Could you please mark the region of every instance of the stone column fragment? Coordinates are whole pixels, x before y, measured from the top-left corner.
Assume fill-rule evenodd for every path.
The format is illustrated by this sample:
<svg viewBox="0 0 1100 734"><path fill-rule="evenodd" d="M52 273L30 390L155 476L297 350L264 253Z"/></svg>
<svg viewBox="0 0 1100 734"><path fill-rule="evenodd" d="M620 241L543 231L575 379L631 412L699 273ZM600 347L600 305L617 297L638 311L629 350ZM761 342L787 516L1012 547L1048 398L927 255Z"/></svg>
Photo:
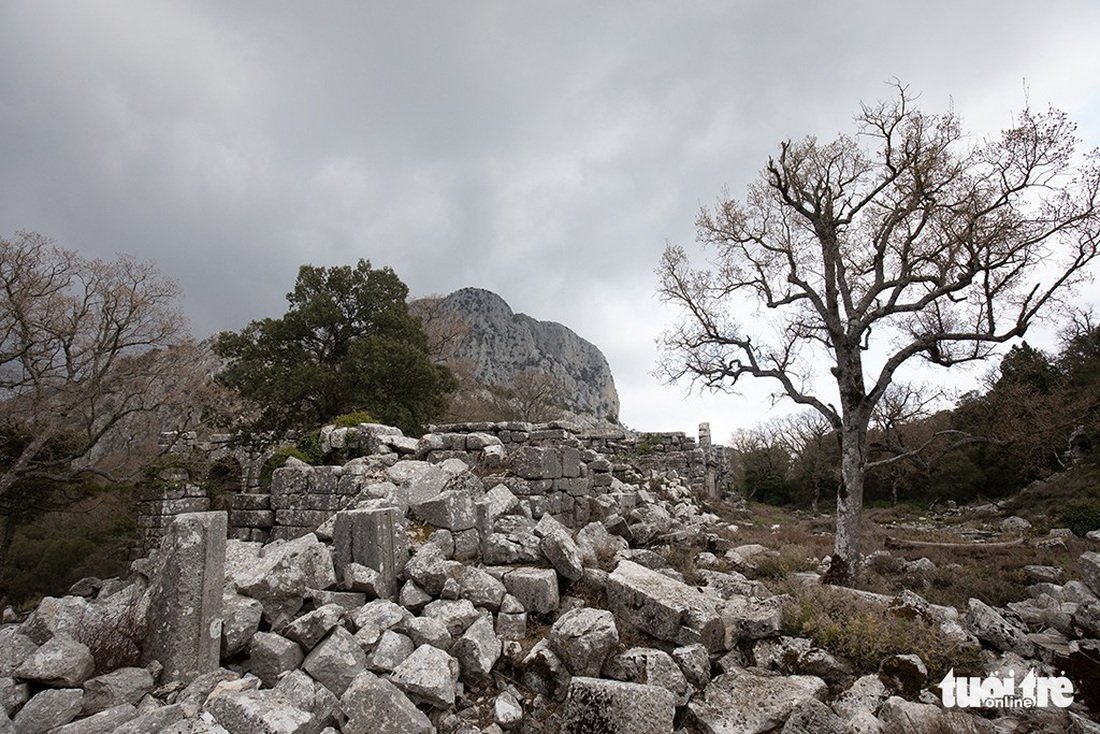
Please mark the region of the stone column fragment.
<svg viewBox="0 0 1100 734"><path fill-rule="evenodd" d="M189 682L198 675L215 670L219 666L222 597L225 578L225 559L228 515L224 512L183 513L174 519L161 547L160 564L149 585L148 629L143 655L145 661L158 660L163 666L163 681Z"/></svg>
<svg viewBox="0 0 1100 734"><path fill-rule="evenodd" d="M343 578L345 566L353 562L375 570L379 575L378 591L381 598L393 598L397 591L397 578L403 570L408 557L408 544L403 513L396 506L350 510L337 513L333 531L334 559L338 578Z"/></svg>

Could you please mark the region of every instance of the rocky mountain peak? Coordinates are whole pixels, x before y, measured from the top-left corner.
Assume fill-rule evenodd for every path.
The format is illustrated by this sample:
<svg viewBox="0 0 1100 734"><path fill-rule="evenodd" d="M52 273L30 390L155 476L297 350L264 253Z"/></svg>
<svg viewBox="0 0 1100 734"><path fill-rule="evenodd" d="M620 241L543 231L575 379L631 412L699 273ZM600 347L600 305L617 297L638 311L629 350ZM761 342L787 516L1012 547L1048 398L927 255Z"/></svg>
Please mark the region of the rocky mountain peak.
<svg viewBox="0 0 1100 734"><path fill-rule="evenodd" d="M485 386L508 385L524 370L535 369L553 376L561 386L561 400L570 410L602 417L618 418L619 398L607 360L597 347L560 323L538 320L521 313L515 313L503 298L488 290L470 287L458 290L443 298L435 307L437 313L448 314L463 323L468 330L455 351L454 358L472 363L476 381Z"/></svg>

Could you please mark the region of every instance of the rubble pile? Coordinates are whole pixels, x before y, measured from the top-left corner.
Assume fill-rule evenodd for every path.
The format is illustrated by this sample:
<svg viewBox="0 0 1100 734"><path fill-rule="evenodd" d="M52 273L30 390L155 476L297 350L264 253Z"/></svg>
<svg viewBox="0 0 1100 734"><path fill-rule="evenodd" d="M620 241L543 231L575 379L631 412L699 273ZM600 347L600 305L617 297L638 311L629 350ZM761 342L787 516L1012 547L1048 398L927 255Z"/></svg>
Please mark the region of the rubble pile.
<svg viewBox="0 0 1100 734"><path fill-rule="evenodd" d="M1001 710L948 708L917 655L885 659L879 674L856 677L847 664L803 638L783 636L782 598L735 571L705 570L689 579L669 565L669 547L709 538L714 551L741 560L768 549L731 546L727 525L700 507L687 483L674 476L650 477L644 486L619 480L611 459L550 429L537 443L507 441L499 431L437 434L413 443L374 428L370 453L338 467L310 467L295 461L274 473L271 495L275 521L266 541L235 530L225 512L183 513L172 518L157 552L136 562L131 579L84 585L84 594L45 599L26 619L0 626L0 732L287 732L775 732L1100 731L1086 710L1084 689L1073 706ZM1061 583L1056 569L1035 568L1031 599L996 610L973 598L966 613L929 604L911 591L886 602L937 621L946 637L985 647L989 674L1057 676L1100 658L1100 553L1081 555L1080 581Z"/></svg>

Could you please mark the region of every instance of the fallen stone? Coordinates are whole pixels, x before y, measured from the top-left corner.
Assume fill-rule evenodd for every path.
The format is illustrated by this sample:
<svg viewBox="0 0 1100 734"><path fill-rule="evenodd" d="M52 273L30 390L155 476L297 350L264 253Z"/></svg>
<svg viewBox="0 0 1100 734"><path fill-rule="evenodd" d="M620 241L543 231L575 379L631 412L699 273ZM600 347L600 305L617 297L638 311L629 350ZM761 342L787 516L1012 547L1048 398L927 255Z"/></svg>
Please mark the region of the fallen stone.
<svg viewBox="0 0 1100 734"><path fill-rule="evenodd" d="M414 617L405 622L405 632L417 647L423 644L429 644L444 650L449 650L454 638L450 633L445 623L438 619L423 617Z"/></svg>
<svg viewBox="0 0 1100 734"><path fill-rule="evenodd" d="M508 592L520 601L526 611L547 614L557 610L559 602L559 595L557 577L555 570L529 567L519 567L511 570L504 575L502 580Z"/></svg>
<svg viewBox="0 0 1100 734"><path fill-rule="evenodd" d="M418 502L410 501L410 513L418 519L435 527L443 528L456 532L474 528L476 523L476 513L473 498L469 492L459 489L448 489L431 498Z"/></svg>
<svg viewBox="0 0 1100 734"><path fill-rule="evenodd" d="M94 669L94 660L87 646L64 634L57 634L27 657L13 672L13 677L61 688L72 688L81 685L92 676Z"/></svg>
<svg viewBox="0 0 1100 734"><path fill-rule="evenodd" d="M711 669L708 651L705 646L699 643L678 647L671 652L671 656L678 665L689 683L697 688L704 688L709 682L711 678Z"/></svg>
<svg viewBox="0 0 1100 734"><path fill-rule="evenodd" d="M341 626L336 626L330 634L307 655L301 666L309 675L322 684L338 697L343 695L351 681L366 665L366 656L353 635Z"/></svg>
<svg viewBox="0 0 1100 734"><path fill-rule="evenodd" d="M211 713L218 723L230 732L254 732L266 734L308 734L313 718L311 714L296 707L276 691L266 690L213 692L203 708Z"/></svg>
<svg viewBox="0 0 1100 734"><path fill-rule="evenodd" d="M124 704L136 705L154 686L154 678L147 668L128 667L117 669L109 673L91 678L84 682L83 689L85 694L83 703L82 714L89 715Z"/></svg>
<svg viewBox="0 0 1100 734"><path fill-rule="evenodd" d="M1080 556L1078 562L1079 570L1082 580L1091 592L1095 595L1100 596L1100 553L1092 551L1087 551Z"/></svg>
<svg viewBox="0 0 1100 734"><path fill-rule="evenodd" d="M782 626L782 608L777 598L759 599L746 596L738 596L728 599L721 609L721 616L725 626L725 649L733 649L739 642L757 640L777 636Z"/></svg>
<svg viewBox="0 0 1100 734"><path fill-rule="evenodd" d="M282 633L287 638L295 641L306 651L312 650L342 619L345 611L343 607L335 604L328 604L299 617L285 627Z"/></svg>
<svg viewBox="0 0 1100 734"><path fill-rule="evenodd" d="M455 640L449 652L459 661L462 678L474 683L487 679L501 654L502 644L494 629L492 617L488 614L483 614L466 629L459 638Z"/></svg>
<svg viewBox="0 0 1100 734"><path fill-rule="evenodd" d="M564 701L571 678L568 668L550 647L546 639L542 639L533 646L520 662L520 683L527 688L556 701Z"/></svg>
<svg viewBox="0 0 1100 734"><path fill-rule="evenodd" d="M263 613L262 604L257 600L231 592L223 595L222 612L222 625L220 647L222 658L228 658L246 649L250 643L253 635L257 632Z"/></svg>
<svg viewBox="0 0 1100 734"><path fill-rule="evenodd" d="M377 673L390 673L414 651L416 646L409 636L392 630L385 630L367 657L366 664L369 669Z"/></svg>
<svg viewBox="0 0 1100 734"><path fill-rule="evenodd" d="M675 711L675 697L663 687L585 677L574 677L570 683L562 717L561 734L586 734L590 732L605 734L665 734L672 731Z"/></svg>
<svg viewBox="0 0 1100 734"><path fill-rule="evenodd" d="M402 691L392 683L367 671L362 671L352 680L339 703L340 709L348 718L341 730L346 734L425 734L434 733L435 729L428 717L416 707Z"/></svg>
<svg viewBox="0 0 1100 734"><path fill-rule="evenodd" d="M381 632L399 626L412 617L411 613L402 606L391 601L382 599L369 602L353 612L350 618L355 630L370 626L376 628Z"/></svg>
<svg viewBox="0 0 1100 734"><path fill-rule="evenodd" d="M29 698L29 687L27 683L17 683L12 677L2 677L0 680L0 710L11 716L16 709L24 704Z"/></svg>
<svg viewBox="0 0 1100 734"><path fill-rule="evenodd" d="M695 696L687 706L687 718L703 731L761 733L782 726L794 708L807 698L823 699L828 688L822 679L811 676L765 676L737 669L723 674L711 681L701 696Z"/></svg>
<svg viewBox="0 0 1100 734"><path fill-rule="evenodd" d="M825 704L814 698L806 698L794 706L779 734L848 734L847 724L844 719L838 716Z"/></svg>
<svg viewBox="0 0 1100 734"><path fill-rule="evenodd" d="M30 638L18 631L16 627L10 626L0 627L0 677L9 676L31 655L39 648Z"/></svg>
<svg viewBox="0 0 1100 734"><path fill-rule="evenodd" d="M408 557L408 542L404 512L394 506L343 511L336 514L333 532L333 544L335 571L338 577L344 577L347 566L353 563L372 569L377 573L377 580L371 591L381 598L393 598L397 592L397 579L403 570Z"/></svg>
<svg viewBox="0 0 1100 734"><path fill-rule="evenodd" d="M258 632L254 635L249 648L251 664L251 672L259 678L268 687L274 687L280 675L300 666L304 658L304 654L299 645L293 641L275 633Z"/></svg>
<svg viewBox="0 0 1100 734"><path fill-rule="evenodd" d="M444 623L452 636L457 636L461 634L475 621L482 615L468 599L457 599L453 600L441 599L427 604L422 611L422 616L438 620Z"/></svg>
<svg viewBox="0 0 1100 734"><path fill-rule="evenodd" d="M564 613L552 625L547 639L551 648L565 664L574 676L598 677L605 660L612 650L618 645L619 637L613 614L608 610L585 608L579 608Z"/></svg>
<svg viewBox="0 0 1100 734"><path fill-rule="evenodd" d="M79 714L82 707L83 691L76 688L58 688L43 690L32 697L12 719L17 734L43 734L52 729L69 723Z"/></svg>
<svg viewBox="0 0 1100 734"><path fill-rule="evenodd" d="M1025 632L1009 622L996 610L977 599L972 598L968 600L967 623L972 633L980 640L1001 651L1012 651L1028 658L1034 654L1034 645L1028 638Z"/></svg>
<svg viewBox="0 0 1100 734"><path fill-rule="evenodd" d="M626 682L643 683L663 687L673 694L678 706L687 703L689 691L688 681L681 669L668 653L657 649L634 647L614 656L607 661L602 671L605 676ZM706 653L700 644L699 649Z"/></svg>
<svg viewBox="0 0 1100 734"><path fill-rule="evenodd" d="M117 705L51 730L51 734L113 734L118 731L120 727L136 718L138 713L134 705L128 703Z"/></svg>
<svg viewBox="0 0 1100 734"><path fill-rule="evenodd" d="M393 671L390 680L408 696L437 708L445 709L454 705L459 672L459 663L449 654L430 645L421 645Z"/></svg>
<svg viewBox="0 0 1100 734"><path fill-rule="evenodd" d="M991 722L959 710L947 710L936 705L909 701L897 696L892 696L883 703L879 711L878 717L882 722L885 734L938 734L942 732L952 732L952 734L994 734L997 730Z"/></svg>
<svg viewBox="0 0 1100 734"><path fill-rule="evenodd" d="M309 533L293 540L276 542L264 546L262 553L248 568L237 572L229 580L236 585L240 593L259 600L263 605L265 618L273 628L280 629L294 619L309 591L327 589L337 584L331 552L327 546L319 541L314 534Z"/></svg>
<svg viewBox="0 0 1100 734"><path fill-rule="evenodd" d="M701 643L711 651L724 649L726 641L725 626L719 613L724 602L706 592L674 580L631 561L623 560L607 578L607 599L609 608L615 615L659 639L679 644Z"/></svg>
<svg viewBox="0 0 1100 734"><path fill-rule="evenodd" d="M505 731L516 727L522 721L524 712L522 705L516 697L507 691L503 691L494 698L494 722Z"/></svg>

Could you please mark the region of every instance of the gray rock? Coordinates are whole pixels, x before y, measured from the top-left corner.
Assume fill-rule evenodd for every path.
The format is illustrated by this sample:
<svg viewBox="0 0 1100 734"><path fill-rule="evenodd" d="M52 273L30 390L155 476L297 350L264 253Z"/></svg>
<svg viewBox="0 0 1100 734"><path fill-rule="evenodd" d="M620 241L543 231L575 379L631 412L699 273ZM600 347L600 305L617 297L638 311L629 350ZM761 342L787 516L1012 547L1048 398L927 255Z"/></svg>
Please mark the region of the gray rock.
<svg viewBox="0 0 1100 734"><path fill-rule="evenodd" d="M285 627L282 633L287 638L295 641L306 651L312 650L343 618L345 610L341 606L334 604L327 604L299 617Z"/></svg>
<svg viewBox="0 0 1100 734"><path fill-rule="evenodd" d="M126 703L118 705L101 711L85 718L79 719L60 727L51 730L51 734L114 734L121 727L136 718L138 714L134 705Z"/></svg>
<svg viewBox="0 0 1100 734"><path fill-rule="evenodd" d="M409 636L387 629L381 636L366 660L367 667L374 672L391 672L413 652L416 646Z"/></svg>
<svg viewBox="0 0 1100 734"><path fill-rule="evenodd" d="M879 676L885 686L891 691L908 699L915 699L928 682L928 672L923 660L916 654L895 654L887 657L881 662Z"/></svg>
<svg viewBox="0 0 1100 734"><path fill-rule="evenodd" d="M273 690L284 697L293 706L312 715L310 730L320 729L328 722L333 721L339 706L339 699L324 685L314 680L302 670L295 670L284 676Z"/></svg>
<svg viewBox="0 0 1100 734"><path fill-rule="evenodd" d="M257 632L263 613L262 604L257 600L232 592L224 594L222 608L221 658L231 657L249 646L253 635Z"/></svg>
<svg viewBox="0 0 1100 734"><path fill-rule="evenodd" d="M882 722L885 734L937 734L941 732L951 732L955 734L994 734L997 730L992 723L959 710L947 710L936 705L908 701L896 695L887 699L880 708L878 717Z"/></svg>
<svg viewBox="0 0 1100 734"><path fill-rule="evenodd" d="M822 699L828 690L823 680L812 676L766 676L735 669L716 677L707 687L701 696L694 697L687 707L689 721L704 731L734 731L750 733L766 732L783 725L794 708L807 698Z"/></svg>
<svg viewBox="0 0 1100 734"><path fill-rule="evenodd" d="M418 611L425 605L431 601L433 597L422 589L414 582L410 580L403 585L399 594L399 602L401 606L409 610Z"/></svg>
<svg viewBox="0 0 1100 734"><path fill-rule="evenodd" d="M257 687L255 682L260 680L253 675L243 683L240 674L222 667L214 671L197 677L187 684L186 688L177 694L176 701L182 708L186 717L193 717L198 713L208 697L219 685L230 683L236 684L238 690Z"/></svg>
<svg viewBox="0 0 1100 734"><path fill-rule="evenodd" d="M337 584L331 551L311 533L292 540L276 542L264 546L262 555L246 569L238 572L230 579L242 594L259 600L264 605L264 615L273 628L281 628L290 622L301 608L308 591L315 589L327 589Z"/></svg>
<svg viewBox="0 0 1100 734"><path fill-rule="evenodd" d="M603 675L617 680L655 685L665 688L674 695L678 706L687 703L689 692L688 680L678 665L668 653L657 649L634 647L610 658L603 667ZM705 653L705 649L701 646L697 647Z"/></svg>
<svg viewBox="0 0 1100 734"><path fill-rule="evenodd" d="M675 711L675 697L662 687L584 677L574 677L570 684L562 718L561 734L586 734L591 731L606 734L665 734L672 731Z"/></svg>
<svg viewBox="0 0 1100 734"><path fill-rule="evenodd" d="M434 597L440 594L446 581L451 577L450 573L451 569L461 565L457 562L448 560L443 551L435 544L427 543L415 552L406 564L404 570L405 577L414 582L427 593Z"/></svg>
<svg viewBox="0 0 1100 734"><path fill-rule="evenodd" d="M422 616L438 620L444 623L452 636L460 635L475 621L482 615L468 599L458 599L452 600L440 599L427 604L422 611Z"/></svg>
<svg viewBox="0 0 1100 734"><path fill-rule="evenodd" d="M146 635L142 645L142 662L156 660L163 666L165 679L186 681L219 667L221 635L221 616L225 575L226 536L228 519L225 511L178 514L173 520L159 550L159 562L148 589L148 614Z"/></svg>
<svg viewBox="0 0 1100 734"><path fill-rule="evenodd" d="M94 660L87 646L64 634L57 634L27 657L13 673L14 677L58 687L70 688L81 685L92 676L94 668Z"/></svg>
<svg viewBox="0 0 1100 734"><path fill-rule="evenodd" d="M719 612L724 605L723 600L706 592L674 580L631 561L623 560L608 577L607 588L608 606L615 615L659 639L680 644L703 643L711 652L723 649L726 642L725 626Z"/></svg>
<svg viewBox="0 0 1100 734"><path fill-rule="evenodd" d="M302 663L302 669L338 697L343 695L351 681L366 665L366 656L353 635L341 626L336 626L325 639L312 650Z"/></svg>
<svg viewBox="0 0 1100 734"><path fill-rule="evenodd" d="M721 608L721 616L725 626L725 649L732 649L738 642L762 639L777 636L782 625L782 609L778 598L758 599L746 596L737 596L727 600Z"/></svg>
<svg viewBox="0 0 1100 734"><path fill-rule="evenodd" d="M306 734L310 733L313 716L309 712L301 710L276 691L266 690L213 692L204 708L211 713L218 723L230 732L253 732L265 734Z"/></svg>
<svg viewBox="0 0 1100 734"><path fill-rule="evenodd" d="M795 705L783 726L780 734L846 734L846 722L838 716L825 704L814 698L806 698Z"/></svg>
<svg viewBox="0 0 1100 734"><path fill-rule="evenodd" d="M25 683L17 683L12 677L0 677L0 710L10 716L16 709L24 704L29 699L29 686Z"/></svg>
<svg viewBox="0 0 1100 734"><path fill-rule="evenodd" d="M1034 645L1027 637L1025 632L1009 622L996 610L977 599L972 598L968 600L967 623L971 631L977 638L998 650L1016 652L1025 658L1034 655Z"/></svg>
<svg viewBox="0 0 1100 734"><path fill-rule="evenodd" d="M44 597L36 608L18 628L19 633L40 646L56 634L61 633L76 638L83 631L101 622L102 614L84 598L71 596L62 598ZM3 663L3 653L0 653L0 664ZM4 641L0 636L0 644Z"/></svg>
<svg viewBox="0 0 1100 734"><path fill-rule="evenodd" d="M705 646L699 643L675 648L670 655L678 665L689 683L698 688L704 688L711 680L709 654Z"/></svg>
<svg viewBox="0 0 1100 734"><path fill-rule="evenodd" d="M404 512L395 507L377 507L345 511L336 513L333 530L333 541L335 572L342 578L348 565L354 563L374 570L378 576L371 591L381 598L393 598L397 591L397 579L403 570L408 557L408 542Z"/></svg>
<svg viewBox="0 0 1100 734"><path fill-rule="evenodd" d="M600 609L580 608L563 613L552 626L547 639L551 648L563 661L574 676L597 677L606 658L619 642L619 635L612 612Z"/></svg>
<svg viewBox="0 0 1100 734"><path fill-rule="evenodd" d="M415 617L405 621L405 631L417 647L423 644L429 644L444 650L449 650L454 638L450 633L445 623L438 619L423 617Z"/></svg>
<svg viewBox="0 0 1100 734"><path fill-rule="evenodd" d="M508 691L503 691L494 698L494 722L503 729L508 730L516 727L522 720L524 714L522 705L518 699Z"/></svg>
<svg viewBox="0 0 1100 734"><path fill-rule="evenodd" d="M393 671L390 680L407 695L416 700L422 701L436 708L446 709L454 705L459 672L459 663L449 654L430 645L421 645Z"/></svg>
<svg viewBox="0 0 1100 734"><path fill-rule="evenodd" d="M611 535L602 522L591 522L577 531L575 539L584 567L599 567L610 563L617 553L627 549L628 545L625 540L617 535Z"/></svg>
<svg viewBox="0 0 1100 734"><path fill-rule="evenodd" d="M88 679L83 685L84 695L82 714L88 715L124 704L136 705L154 686L154 678L147 668L128 667L117 669L109 673Z"/></svg>
<svg viewBox="0 0 1100 734"><path fill-rule="evenodd" d="M475 683L487 679L493 667L501 655L502 643L494 630L492 617L487 612L471 624L454 643L450 652L460 663L461 677L465 680Z"/></svg>
<svg viewBox="0 0 1100 734"><path fill-rule="evenodd" d="M546 614L554 611L558 608L559 596L557 577L555 570L527 567L520 567L507 572L502 579L507 591L521 603L526 611Z"/></svg>
<svg viewBox="0 0 1100 734"><path fill-rule="evenodd" d="M379 599L369 602L353 612L350 617L355 629L361 629L370 626L382 631L400 626L413 616L410 612L402 606L391 601Z"/></svg>
<svg viewBox="0 0 1100 734"><path fill-rule="evenodd" d="M499 612L497 615L495 628L498 636L503 639L508 640L521 640L526 637L527 625L527 612L513 613Z"/></svg>
<svg viewBox="0 0 1100 734"><path fill-rule="evenodd" d="M1023 518L1018 516L1013 516L1003 519L999 526L1001 531L1007 533L1015 533L1029 530L1032 526L1030 522Z"/></svg>
<svg viewBox="0 0 1100 734"><path fill-rule="evenodd" d="M51 729L68 724L78 715L82 707L83 691L75 688L45 689L32 697L14 717L15 731L21 734L43 734Z"/></svg>
<svg viewBox="0 0 1100 734"><path fill-rule="evenodd" d="M340 709L347 717L347 722L341 729L346 734L425 734L434 733L435 729L428 717L415 706L404 693L392 683L367 671L363 671L354 678L340 700Z"/></svg>
<svg viewBox="0 0 1100 734"><path fill-rule="evenodd" d="M299 645L293 641L275 633L257 632L253 637L249 648L251 663L251 672L259 678L269 688L276 684L280 674L290 671L300 666L304 658L304 654Z"/></svg>
<svg viewBox="0 0 1100 734"><path fill-rule="evenodd" d="M473 605L494 611L498 610L506 592L505 585L499 580L488 573L483 569L466 565L461 565L451 571L453 577L458 584L460 597L469 600Z"/></svg>
<svg viewBox="0 0 1100 734"><path fill-rule="evenodd" d="M37 650L38 646L28 637L19 632L16 627L10 626L0 627L0 677L9 676L31 655Z"/></svg>
<svg viewBox="0 0 1100 734"><path fill-rule="evenodd" d="M1100 596L1100 553L1092 551L1087 551L1080 556L1078 565L1082 580L1091 592L1095 595Z"/></svg>
<svg viewBox="0 0 1100 734"><path fill-rule="evenodd" d="M557 701L564 700L572 677L563 661L553 652L547 640L543 639L535 644L520 662L520 681L523 686Z"/></svg>
<svg viewBox="0 0 1100 734"><path fill-rule="evenodd" d="M416 518L435 527L443 528L456 532L474 528L476 521L476 515L473 498L469 492L459 489L448 489L429 499L410 504L410 512Z"/></svg>

